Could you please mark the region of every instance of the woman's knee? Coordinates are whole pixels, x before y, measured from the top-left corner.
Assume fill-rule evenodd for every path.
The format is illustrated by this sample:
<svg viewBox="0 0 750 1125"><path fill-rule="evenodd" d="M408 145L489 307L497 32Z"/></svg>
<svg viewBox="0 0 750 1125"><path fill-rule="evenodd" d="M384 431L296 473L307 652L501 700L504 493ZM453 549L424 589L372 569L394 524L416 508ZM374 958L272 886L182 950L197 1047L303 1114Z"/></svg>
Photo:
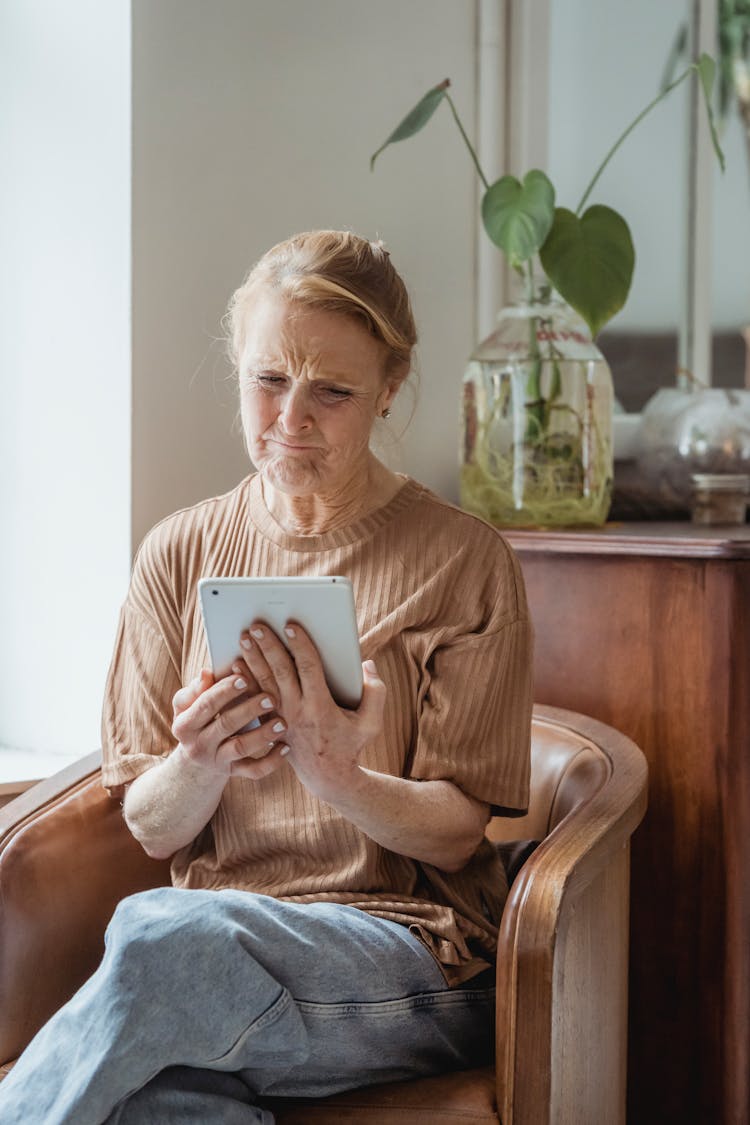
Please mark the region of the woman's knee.
<svg viewBox="0 0 750 1125"><path fill-rule="evenodd" d="M235 1074L183 1066L173 1066L167 1068L119 1105L107 1121L107 1125L160 1125L188 1121L214 1122L224 1125L269 1125L274 1120L269 1114L253 1105L253 1095L245 1083Z"/></svg>
<svg viewBox="0 0 750 1125"><path fill-rule="evenodd" d="M170 963L180 963L182 951L194 955L197 947L204 949L212 929L216 929L215 919L203 900L207 892L187 891L169 887L164 887L137 893L124 899L118 904L105 934L105 945L110 958L136 959L141 972L153 956L166 969Z"/></svg>

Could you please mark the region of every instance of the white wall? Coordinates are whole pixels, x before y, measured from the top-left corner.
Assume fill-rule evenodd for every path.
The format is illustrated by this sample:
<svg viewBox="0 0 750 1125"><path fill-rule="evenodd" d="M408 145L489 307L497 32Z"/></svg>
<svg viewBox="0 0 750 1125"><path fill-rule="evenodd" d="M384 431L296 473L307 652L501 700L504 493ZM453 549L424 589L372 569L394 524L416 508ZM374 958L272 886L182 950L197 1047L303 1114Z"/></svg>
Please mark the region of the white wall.
<svg viewBox="0 0 750 1125"><path fill-rule="evenodd" d="M713 199L712 304L713 325L724 328L750 325L750 163L746 139L739 113L733 112L722 138L727 164L726 172L722 174L718 168L714 168Z"/></svg>
<svg viewBox="0 0 750 1125"><path fill-rule="evenodd" d="M563 205L575 209L590 177L619 134L657 93L677 29L687 19L688 0L551 0L549 169ZM589 203L601 201L621 211L631 226L637 254L635 278L628 303L611 325L616 328L676 328L681 314L680 278L684 275L686 102L685 84L653 111L627 140L602 177ZM717 165L714 179L713 322L717 327L733 327L750 322L750 175L739 121L735 118L724 138L728 169L722 177Z"/></svg>
<svg viewBox="0 0 750 1125"><path fill-rule="evenodd" d="M2 543L0 554L0 744L82 755L99 744L99 702L114 635L116 609L126 587L129 565L129 466L130 410L129 375L129 5L125 0L79 0L65 5L53 0L5 0L0 6L0 247L0 385L0 508Z"/></svg>
<svg viewBox="0 0 750 1125"><path fill-rule="evenodd" d="M558 191L558 203L574 211L591 177L618 136L657 93L673 40L686 11L686 0L628 0L551 0L549 170ZM680 315L680 278L684 272L684 197L686 121L686 98L676 91L639 125L610 163L588 203L605 203L622 213L630 225L636 249L636 273L626 307L611 324L614 328L676 326Z"/></svg>
<svg viewBox="0 0 750 1125"><path fill-rule="evenodd" d="M231 487L249 468L238 432L231 433L236 401L218 338L226 301L255 259L273 243L298 231L318 227L345 227L385 240L412 293L421 336L420 360L422 381L417 412L403 441L389 452L391 461L452 498L456 496L459 382L466 357L473 343L475 182L473 169L445 105L423 135L385 152L371 175L368 158L423 91L450 75L455 97L468 127L473 130L475 87L475 0L247 0L133 0L133 339L134 391L133 532L136 543L158 518L182 505Z"/></svg>

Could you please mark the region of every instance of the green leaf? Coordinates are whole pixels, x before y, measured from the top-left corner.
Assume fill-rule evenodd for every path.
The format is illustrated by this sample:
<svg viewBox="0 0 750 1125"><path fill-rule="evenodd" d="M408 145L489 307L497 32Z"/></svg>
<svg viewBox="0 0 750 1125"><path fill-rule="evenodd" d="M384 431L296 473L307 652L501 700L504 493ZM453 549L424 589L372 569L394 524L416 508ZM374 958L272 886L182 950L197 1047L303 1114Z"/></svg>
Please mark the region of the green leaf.
<svg viewBox="0 0 750 1125"><path fill-rule="evenodd" d="M483 196L481 208L484 226L491 240L504 251L512 267L516 268L538 251L544 242L552 226L554 215L554 188L548 177L540 170L532 170L526 174L522 183L511 175L504 176L491 185Z"/></svg>
<svg viewBox="0 0 750 1125"><path fill-rule="evenodd" d="M695 66L699 75L706 108L713 146L723 173L725 169L725 160L723 152L719 143L718 136L711 104L711 95L716 68L713 58L704 52Z"/></svg>
<svg viewBox="0 0 750 1125"><path fill-rule="evenodd" d="M445 96L450 84L450 80L446 78L443 82L429 90L404 118L381 146L372 156L370 160L370 168L372 172L377 156L389 145L413 136L425 126Z"/></svg>
<svg viewBox="0 0 750 1125"><path fill-rule="evenodd" d="M614 209L601 205L592 205L580 218L565 208L556 208L552 228L540 252L541 262L554 288L585 320L593 336L623 307L628 295L632 279L635 257L631 235L626 221Z"/></svg>
<svg viewBox="0 0 750 1125"><path fill-rule="evenodd" d="M688 47L688 27L687 23L683 23L678 30L665 66L660 87L660 92L665 92L674 80L676 70L678 65L685 55Z"/></svg>

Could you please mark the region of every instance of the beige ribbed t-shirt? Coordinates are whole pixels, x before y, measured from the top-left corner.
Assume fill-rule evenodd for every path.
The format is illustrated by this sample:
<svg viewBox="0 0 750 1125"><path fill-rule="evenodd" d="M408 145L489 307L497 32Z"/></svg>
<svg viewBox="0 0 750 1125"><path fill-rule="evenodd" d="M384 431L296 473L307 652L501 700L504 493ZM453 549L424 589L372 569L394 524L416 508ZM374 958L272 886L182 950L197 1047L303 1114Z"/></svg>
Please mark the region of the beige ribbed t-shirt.
<svg viewBox="0 0 750 1125"><path fill-rule="evenodd" d="M532 660L531 630L519 567L497 530L445 502L408 477L390 503L341 529L314 536L289 535L265 508L259 476L253 475L227 494L179 512L159 523L141 545L123 610L107 684L103 720L103 781L112 794L170 753L175 743L170 730L173 694L209 664L197 597L197 581L202 576L286 575L345 575L353 582L363 659L373 659L388 689L383 733L359 759L369 769L413 779L446 779L507 815L525 810L528 798ZM308 793L288 764L261 781L231 778L208 826L172 860L173 884L184 888L241 888L294 902L332 900L411 926L436 956L451 984L465 980L483 969L492 958L507 885L502 865L486 841L460 873L451 874L384 849L325 803Z"/></svg>

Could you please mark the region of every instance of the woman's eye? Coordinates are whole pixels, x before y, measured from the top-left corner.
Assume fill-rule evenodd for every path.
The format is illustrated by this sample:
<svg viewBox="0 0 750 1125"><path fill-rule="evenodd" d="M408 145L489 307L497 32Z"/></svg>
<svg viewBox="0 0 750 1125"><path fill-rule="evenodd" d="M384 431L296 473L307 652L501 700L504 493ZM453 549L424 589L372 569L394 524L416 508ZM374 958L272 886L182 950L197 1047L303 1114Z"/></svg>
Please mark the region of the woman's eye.
<svg viewBox="0 0 750 1125"><path fill-rule="evenodd" d="M260 374L256 376L257 381L263 386L270 387L275 387L282 386L285 381L283 376L270 374Z"/></svg>
<svg viewBox="0 0 750 1125"><path fill-rule="evenodd" d="M325 387L321 389L322 395L330 400L342 400L351 397L351 393L348 389L335 387Z"/></svg>

